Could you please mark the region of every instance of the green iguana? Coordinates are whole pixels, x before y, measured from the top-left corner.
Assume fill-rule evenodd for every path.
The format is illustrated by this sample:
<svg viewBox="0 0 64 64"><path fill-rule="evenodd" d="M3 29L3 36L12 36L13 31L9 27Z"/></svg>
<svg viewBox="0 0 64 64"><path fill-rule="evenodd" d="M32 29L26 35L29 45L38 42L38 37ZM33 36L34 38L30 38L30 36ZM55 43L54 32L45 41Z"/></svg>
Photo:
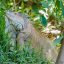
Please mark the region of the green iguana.
<svg viewBox="0 0 64 64"><path fill-rule="evenodd" d="M31 39L32 45L33 47L38 48L43 48L43 51L48 58L50 58L55 61L57 56L56 52L53 46L52 45L52 44L49 39L48 41L48 37L47 39L44 35L42 37L40 33L35 30L37 29L35 29L30 21L26 15L18 13L8 11L7 10L5 19L6 21L6 30L5 31L10 33L10 36L13 42L12 43L17 41L20 45L24 44L25 41L29 39L27 38ZM42 52L42 51L41 50L41 52Z"/></svg>

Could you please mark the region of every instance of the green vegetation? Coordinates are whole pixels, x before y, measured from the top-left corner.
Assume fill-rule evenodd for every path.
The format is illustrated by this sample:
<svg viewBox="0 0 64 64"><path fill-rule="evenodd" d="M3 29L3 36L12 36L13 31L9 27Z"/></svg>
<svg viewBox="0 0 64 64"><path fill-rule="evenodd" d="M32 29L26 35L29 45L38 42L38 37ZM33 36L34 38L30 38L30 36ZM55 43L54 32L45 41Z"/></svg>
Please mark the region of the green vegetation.
<svg viewBox="0 0 64 64"><path fill-rule="evenodd" d="M3 43L4 45L2 45L0 46L0 64L50 64L50 62L44 56L41 56L40 52L36 52L35 49L34 49L31 46L27 44L22 48L22 50L20 50L18 47L17 49L10 50L9 41L4 42L7 44L7 42L8 42L8 45L7 45L4 47L5 44ZM6 39L5 39L6 40ZM8 47L9 46L9 47Z"/></svg>

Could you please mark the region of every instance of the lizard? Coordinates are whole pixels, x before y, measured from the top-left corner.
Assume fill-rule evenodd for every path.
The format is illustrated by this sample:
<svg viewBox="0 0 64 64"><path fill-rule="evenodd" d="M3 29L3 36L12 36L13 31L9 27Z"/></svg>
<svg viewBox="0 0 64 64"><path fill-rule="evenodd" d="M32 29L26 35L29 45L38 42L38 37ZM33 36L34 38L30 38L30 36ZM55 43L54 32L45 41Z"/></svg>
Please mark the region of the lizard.
<svg viewBox="0 0 64 64"><path fill-rule="evenodd" d="M6 16L5 19L6 19L6 27L9 26L11 27L11 30L13 34L12 34L12 40L14 36L14 41L17 41L20 45L24 44L24 42L28 40L28 38L31 39L32 45L34 48L41 48L42 49L43 48L43 51L45 55L49 58L53 59L55 61L56 60L57 54L52 44L51 44L50 40L46 37L44 35L43 36L37 32L35 28L33 26L28 18L26 15L17 12L11 12L11 11L8 11L6 12ZM6 32L7 30L9 31L10 28L9 27L8 28L6 28ZM10 26L11 24L13 27ZM9 24L8 26L7 23ZM15 27L15 28L14 27ZM14 29L13 28L14 28ZM42 52L42 51L41 52Z"/></svg>

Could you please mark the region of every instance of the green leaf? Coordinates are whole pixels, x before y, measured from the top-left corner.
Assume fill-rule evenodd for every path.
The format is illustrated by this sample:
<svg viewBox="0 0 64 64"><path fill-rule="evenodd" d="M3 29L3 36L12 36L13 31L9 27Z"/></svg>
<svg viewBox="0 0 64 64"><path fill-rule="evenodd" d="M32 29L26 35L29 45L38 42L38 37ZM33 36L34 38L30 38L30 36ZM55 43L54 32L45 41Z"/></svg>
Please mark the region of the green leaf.
<svg viewBox="0 0 64 64"><path fill-rule="evenodd" d="M62 1L60 1L60 6L62 10L62 14L64 17L64 7Z"/></svg>
<svg viewBox="0 0 64 64"><path fill-rule="evenodd" d="M58 0L56 0L55 6L56 5L59 10L60 8L60 1Z"/></svg>
<svg viewBox="0 0 64 64"><path fill-rule="evenodd" d="M38 5L33 5L32 8L35 13L38 14L39 10L37 6Z"/></svg>
<svg viewBox="0 0 64 64"><path fill-rule="evenodd" d="M62 14L64 17L64 5L62 8Z"/></svg>
<svg viewBox="0 0 64 64"><path fill-rule="evenodd" d="M42 14L41 17L40 17L42 25L45 27L47 26L47 20Z"/></svg>
<svg viewBox="0 0 64 64"><path fill-rule="evenodd" d="M41 2L43 7L45 8L49 8L49 4L54 1L52 0L43 0L45 1L41 0L43 1Z"/></svg>
<svg viewBox="0 0 64 64"><path fill-rule="evenodd" d="M56 45L60 43L61 43L61 41L63 37L62 35L61 37L60 37L56 39L55 39L53 43Z"/></svg>
<svg viewBox="0 0 64 64"><path fill-rule="evenodd" d="M44 1L43 0L42 5L43 7L48 8L50 6Z"/></svg>

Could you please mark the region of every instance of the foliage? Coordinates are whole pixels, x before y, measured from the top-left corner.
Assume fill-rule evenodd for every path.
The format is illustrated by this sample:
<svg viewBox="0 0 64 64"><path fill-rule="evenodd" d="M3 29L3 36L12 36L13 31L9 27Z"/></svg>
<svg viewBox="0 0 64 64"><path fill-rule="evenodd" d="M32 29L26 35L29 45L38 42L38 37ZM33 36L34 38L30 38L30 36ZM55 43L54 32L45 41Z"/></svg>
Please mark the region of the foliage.
<svg viewBox="0 0 64 64"><path fill-rule="evenodd" d="M36 53L36 51L28 45L27 46L23 46L25 47L21 50L17 49L16 51L15 49L12 51L10 50L6 52L3 51L1 47L0 48L0 63L3 64L12 64L10 63L15 64L50 64L50 62L45 59L46 58L41 56L41 55L38 54L40 53Z"/></svg>
<svg viewBox="0 0 64 64"><path fill-rule="evenodd" d="M44 24L42 25L46 27L47 25L47 21L45 17L43 16L41 16L41 23ZM45 21L45 22L44 23L44 21Z"/></svg>

